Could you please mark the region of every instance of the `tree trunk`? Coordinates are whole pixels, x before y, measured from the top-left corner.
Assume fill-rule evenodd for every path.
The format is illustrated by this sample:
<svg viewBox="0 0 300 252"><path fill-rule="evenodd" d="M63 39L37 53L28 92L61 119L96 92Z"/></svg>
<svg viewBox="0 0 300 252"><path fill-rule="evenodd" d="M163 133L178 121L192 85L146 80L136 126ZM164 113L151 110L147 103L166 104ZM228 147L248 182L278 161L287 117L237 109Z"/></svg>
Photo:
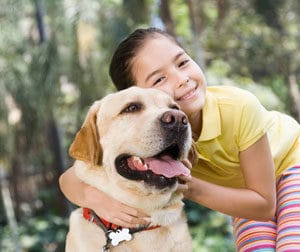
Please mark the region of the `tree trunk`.
<svg viewBox="0 0 300 252"><path fill-rule="evenodd" d="M216 24L216 29L217 33L219 31L226 16L229 9L229 6L230 4L228 0L217 0L217 4L218 16Z"/></svg>
<svg viewBox="0 0 300 252"><path fill-rule="evenodd" d="M0 175L0 182L1 193L3 201L5 212L8 222L11 232L11 238L13 242L14 250L16 252L20 252L22 251L19 240L18 231L18 227L16 219L12 201L9 189L9 184L7 180L3 177Z"/></svg>
<svg viewBox="0 0 300 252"><path fill-rule="evenodd" d="M57 188L57 196L55 200L56 204L55 204L58 208L61 214L67 215L71 212L71 207L59 189L59 185L58 183L60 175L65 171L66 167L66 161L64 157L60 139L61 139L58 128L56 122L51 115L46 125L46 132L47 142L49 146L49 150L51 151L53 159L51 165L53 177L50 181L47 181L51 187ZM47 178L44 179L47 180Z"/></svg>
<svg viewBox="0 0 300 252"><path fill-rule="evenodd" d="M170 9L169 0L161 0L160 3L160 15L163 22L166 28L166 31L173 36L176 37L175 34L174 23L171 14Z"/></svg>
<svg viewBox="0 0 300 252"><path fill-rule="evenodd" d="M288 76L288 85L289 95L291 98L292 109L291 109L293 114L298 121L299 123L300 121L300 93L297 82L296 75L293 73Z"/></svg>
<svg viewBox="0 0 300 252"><path fill-rule="evenodd" d="M192 46L194 60L198 63L200 67L204 70L205 66L205 62L203 50L200 42L200 38L201 34L205 27L205 23L206 17L205 13L203 11L203 1L189 0L187 2L190 15L191 28L193 36L192 42L191 46Z"/></svg>
<svg viewBox="0 0 300 252"><path fill-rule="evenodd" d="M48 113L49 117L46 123L46 137L45 139L49 146L49 150L51 151L52 157L52 162L50 170L53 174L53 181L48 181L47 177L43 176L45 181L50 182L50 186L57 189L57 196L55 199L56 205L59 209L61 213L66 215L70 213L70 208L65 198L59 189L59 185L58 183L59 177L65 170L65 165L61 143L58 128L55 119L53 115L52 107L50 107ZM40 42L41 44L46 42L45 28L44 21L44 15L43 8L41 4L40 0L35 0L36 14L36 20L39 32Z"/></svg>
<svg viewBox="0 0 300 252"><path fill-rule="evenodd" d="M25 174L25 163L26 158L25 158L27 146L26 138L22 130L16 127L16 131L14 135L14 153L13 157L11 161L12 165L11 167L10 180L13 191L13 196L15 204L15 213L18 220L21 215L21 211L20 206L22 202L25 202L32 197L30 197L30 190L28 186L28 180L24 180Z"/></svg>
<svg viewBox="0 0 300 252"><path fill-rule="evenodd" d="M37 23L40 39L40 43L42 43L46 41L46 35L45 31L44 20L43 16L44 16L42 4L41 4L40 0L35 0L34 3L35 1L36 17Z"/></svg>

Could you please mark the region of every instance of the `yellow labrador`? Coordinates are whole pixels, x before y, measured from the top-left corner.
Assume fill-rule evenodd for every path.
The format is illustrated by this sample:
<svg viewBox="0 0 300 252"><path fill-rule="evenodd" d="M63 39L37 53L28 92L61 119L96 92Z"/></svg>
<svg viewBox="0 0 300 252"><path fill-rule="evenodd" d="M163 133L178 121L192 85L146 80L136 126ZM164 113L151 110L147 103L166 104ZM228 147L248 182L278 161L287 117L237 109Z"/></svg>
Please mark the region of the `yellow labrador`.
<svg viewBox="0 0 300 252"><path fill-rule="evenodd" d="M66 251L73 252L80 252L87 251L91 252L108 251L132 251L136 252L145 251L174 251L183 252L192 251L191 239L183 210L182 193L176 191L178 184L178 175L189 175L189 170L179 161L186 158L191 147L191 130L186 116L168 95L158 90L133 87L126 90L111 94L94 103L90 109L81 129L77 134L70 148L70 155L76 159L74 166L78 177L83 181L103 191L112 197L132 207L139 209L151 217L151 226L132 229L117 227L96 216L92 210L79 208L72 212L70 219L70 227L66 243Z"/></svg>

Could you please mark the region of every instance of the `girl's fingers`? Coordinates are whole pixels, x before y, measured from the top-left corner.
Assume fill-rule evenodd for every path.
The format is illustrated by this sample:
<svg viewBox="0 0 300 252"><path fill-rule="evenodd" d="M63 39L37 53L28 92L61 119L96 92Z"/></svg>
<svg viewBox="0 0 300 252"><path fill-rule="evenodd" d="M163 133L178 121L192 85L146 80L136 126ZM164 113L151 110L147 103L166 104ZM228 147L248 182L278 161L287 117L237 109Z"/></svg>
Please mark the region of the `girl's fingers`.
<svg viewBox="0 0 300 252"><path fill-rule="evenodd" d="M188 185L186 184L178 184L178 186L177 191L185 193L183 192L186 192L188 189Z"/></svg>
<svg viewBox="0 0 300 252"><path fill-rule="evenodd" d="M187 168L191 170L192 169L192 165L190 161L188 159L184 159L182 162Z"/></svg>
<svg viewBox="0 0 300 252"><path fill-rule="evenodd" d="M122 227L134 228L134 227L147 225L150 223L149 218L147 220L146 216L144 220L144 218L138 218L134 216L128 215L127 213L119 212L120 213L115 213L115 215L111 216L108 221Z"/></svg>
<svg viewBox="0 0 300 252"><path fill-rule="evenodd" d="M122 219L114 218L112 222L113 223L118 226L129 228L133 228L136 227L136 224L133 224L129 222L127 222Z"/></svg>
<svg viewBox="0 0 300 252"><path fill-rule="evenodd" d="M137 225L145 225L149 223L148 216L144 213L134 208L128 206L110 197L104 193L91 187L87 194L89 205L89 207L95 211L98 216L104 219L109 222L120 226L133 227Z"/></svg>
<svg viewBox="0 0 300 252"><path fill-rule="evenodd" d="M182 176L184 175L180 176L179 176L178 180L180 184L182 184L187 183L191 181L192 177L191 175L187 176Z"/></svg>
<svg viewBox="0 0 300 252"><path fill-rule="evenodd" d="M144 213L138 210L121 203L122 205L120 210L122 210L120 211L126 214L137 218L142 218L147 217L149 216Z"/></svg>
<svg viewBox="0 0 300 252"><path fill-rule="evenodd" d="M121 206L113 208L115 210L111 211L104 211L103 214L100 213L96 211L97 215L102 217L109 222L113 223L120 226L127 227L135 227L138 225L145 225L149 224L150 220L149 221L150 218L145 214L136 210L125 205L123 207Z"/></svg>
<svg viewBox="0 0 300 252"><path fill-rule="evenodd" d="M132 228L132 226L136 227L137 225L139 226L144 225L148 225L150 222L150 218L148 217L141 218L139 217L129 215L125 213L121 213L118 217L119 217L119 220L125 223L126 223L127 227L129 224Z"/></svg>
<svg viewBox="0 0 300 252"><path fill-rule="evenodd" d="M119 219L115 218L113 223L119 226L129 228L134 228L142 226L146 226L150 224L150 222L145 222L144 224L138 223L134 224L131 222L124 221L124 219Z"/></svg>
<svg viewBox="0 0 300 252"><path fill-rule="evenodd" d="M125 213L120 212L116 213L110 213L112 214L106 217L103 216L103 218L107 221L115 224L119 226L132 228L138 226L148 225L150 223L149 218L138 218L127 214Z"/></svg>
<svg viewBox="0 0 300 252"><path fill-rule="evenodd" d="M188 184L191 180L192 179L191 175L189 176L180 176L178 179L178 186L177 190L184 193L184 192L188 191Z"/></svg>

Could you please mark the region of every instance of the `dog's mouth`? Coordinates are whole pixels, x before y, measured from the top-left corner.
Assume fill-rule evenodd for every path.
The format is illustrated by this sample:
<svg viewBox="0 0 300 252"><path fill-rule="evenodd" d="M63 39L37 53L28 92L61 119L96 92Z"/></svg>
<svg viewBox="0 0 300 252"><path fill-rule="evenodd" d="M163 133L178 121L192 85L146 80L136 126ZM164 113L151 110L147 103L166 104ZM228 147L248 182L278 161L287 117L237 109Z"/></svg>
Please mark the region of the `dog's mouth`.
<svg viewBox="0 0 300 252"><path fill-rule="evenodd" d="M180 149L177 144L173 144L165 149L163 151L152 157L143 158L131 155L126 154L122 154L117 157L115 161L116 168L118 173L122 176L128 179L133 180L142 180L150 186L154 186L159 189L173 186L176 182L178 176L183 175L187 176L190 174L190 170L183 165L178 159L180 154Z"/></svg>

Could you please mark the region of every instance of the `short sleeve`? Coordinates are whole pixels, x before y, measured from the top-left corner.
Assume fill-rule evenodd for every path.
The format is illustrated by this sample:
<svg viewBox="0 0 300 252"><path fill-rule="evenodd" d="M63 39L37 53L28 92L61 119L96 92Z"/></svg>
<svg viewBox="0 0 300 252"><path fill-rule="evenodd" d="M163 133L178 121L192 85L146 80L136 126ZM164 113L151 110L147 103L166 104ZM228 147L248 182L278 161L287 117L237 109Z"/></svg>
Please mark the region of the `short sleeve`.
<svg viewBox="0 0 300 252"><path fill-rule="evenodd" d="M241 151L245 150L257 141L269 130L270 124L268 118L268 112L262 105L259 101L256 96L247 91L241 92L242 97L240 106L242 106L240 112L238 126L238 130L237 141L240 152Z"/></svg>

